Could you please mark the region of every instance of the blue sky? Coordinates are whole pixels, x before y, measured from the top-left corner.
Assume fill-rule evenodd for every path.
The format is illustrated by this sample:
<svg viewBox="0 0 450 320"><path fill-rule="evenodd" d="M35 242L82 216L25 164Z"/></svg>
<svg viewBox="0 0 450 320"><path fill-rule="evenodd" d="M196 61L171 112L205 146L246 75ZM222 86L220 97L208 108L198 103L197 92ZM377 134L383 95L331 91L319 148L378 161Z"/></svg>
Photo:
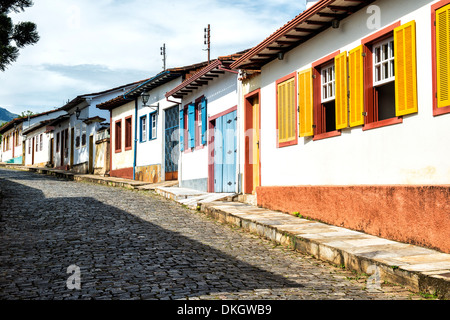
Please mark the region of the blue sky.
<svg viewBox="0 0 450 320"><path fill-rule="evenodd" d="M207 55L203 41L203 30L210 23L212 40L211 58L232 53L253 47L304 10L306 0L241 0L196 0L192 1L176 0L96 0L37 0L33 6L22 13L11 15L14 21L31 21L36 22L41 39L36 45L21 49L19 59L0 75L0 106L18 114L27 110L37 113L60 107L78 95L100 91L151 77L161 71L163 66L160 48L165 42L167 53L167 67L180 67L207 60Z"/></svg>

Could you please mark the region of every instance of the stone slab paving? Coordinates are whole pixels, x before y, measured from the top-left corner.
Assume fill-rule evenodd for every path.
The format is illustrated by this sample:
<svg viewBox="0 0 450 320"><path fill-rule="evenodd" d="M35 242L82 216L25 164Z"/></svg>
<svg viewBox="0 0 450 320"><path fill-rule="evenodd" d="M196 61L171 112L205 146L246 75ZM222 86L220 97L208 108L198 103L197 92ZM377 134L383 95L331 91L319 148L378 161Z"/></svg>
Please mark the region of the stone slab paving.
<svg viewBox="0 0 450 320"><path fill-rule="evenodd" d="M424 299L404 287L382 282L373 282L373 275L360 275L295 251L231 225L225 224L200 212L186 209L175 202L148 192L118 188L90 183L81 183L33 173L0 169L0 300L25 299L96 299L203 300L229 299L234 300L332 300L339 299L372 300L387 300Z"/></svg>
<svg viewBox="0 0 450 320"><path fill-rule="evenodd" d="M425 248L381 238L363 233L300 218L279 212L258 208L248 204L224 202L218 202L204 204L202 210L219 220L237 225L271 240L294 247L298 250L335 264L342 265L351 270L367 273L375 266L382 279L402 284L415 291L430 292L437 293L440 298L450 299L450 255L433 250Z"/></svg>

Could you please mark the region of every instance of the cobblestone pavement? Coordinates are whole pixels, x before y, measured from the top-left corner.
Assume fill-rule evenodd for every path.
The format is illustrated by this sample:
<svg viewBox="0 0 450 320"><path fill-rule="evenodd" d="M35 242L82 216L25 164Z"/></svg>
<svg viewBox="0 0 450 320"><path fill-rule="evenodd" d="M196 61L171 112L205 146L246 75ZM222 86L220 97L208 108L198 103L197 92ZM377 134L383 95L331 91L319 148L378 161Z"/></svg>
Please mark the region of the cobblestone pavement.
<svg viewBox="0 0 450 320"><path fill-rule="evenodd" d="M0 299L178 299L286 300L291 299L367 299L423 299L396 284L382 284L381 290L367 290L368 277L355 274L282 247L236 228L213 221L200 212L190 211L173 202L150 193L84 183L72 182L26 172L0 169ZM81 289L72 289L77 273L67 272L69 266L79 267Z"/></svg>

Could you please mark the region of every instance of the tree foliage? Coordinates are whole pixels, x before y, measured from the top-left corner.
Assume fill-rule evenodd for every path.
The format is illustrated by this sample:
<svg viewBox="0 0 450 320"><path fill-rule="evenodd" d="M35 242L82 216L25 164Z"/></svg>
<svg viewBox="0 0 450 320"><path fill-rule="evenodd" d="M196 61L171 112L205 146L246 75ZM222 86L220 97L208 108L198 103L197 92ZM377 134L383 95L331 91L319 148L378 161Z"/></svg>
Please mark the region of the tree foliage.
<svg viewBox="0 0 450 320"><path fill-rule="evenodd" d="M26 117L31 116L35 114L32 111L28 110L27 111L23 111L19 116L18 118L28 118Z"/></svg>
<svg viewBox="0 0 450 320"><path fill-rule="evenodd" d="M33 0L0 0L0 71L5 71L8 65L16 61L19 55L19 49L20 49L28 45L33 45L39 41L39 33L38 35L36 24L32 22L21 22L14 24L12 20L8 15L13 12L16 13L23 12L27 8L33 5Z"/></svg>

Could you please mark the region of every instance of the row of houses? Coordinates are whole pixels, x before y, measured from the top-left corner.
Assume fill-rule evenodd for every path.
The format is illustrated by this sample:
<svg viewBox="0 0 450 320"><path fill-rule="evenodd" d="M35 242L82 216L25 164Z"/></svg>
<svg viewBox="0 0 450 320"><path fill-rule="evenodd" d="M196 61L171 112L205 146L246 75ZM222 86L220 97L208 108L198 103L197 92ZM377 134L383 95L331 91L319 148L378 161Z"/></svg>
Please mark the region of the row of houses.
<svg viewBox="0 0 450 320"><path fill-rule="evenodd" d="M153 183L177 179L180 186L202 191L239 193L263 207L290 213L297 212L314 219L387 238L434 248L449 253L450 249L450 100L449 96L450 58L450 0L369 0L365 1L321 0L308 4L308 8L251 49L193 65L166 70L148 79L98 93L79 96L61 108L48 113L11 121L0 129L3 139L3 161L21 162L27 165L45 165L78 172L103 174Z"/></svg>

